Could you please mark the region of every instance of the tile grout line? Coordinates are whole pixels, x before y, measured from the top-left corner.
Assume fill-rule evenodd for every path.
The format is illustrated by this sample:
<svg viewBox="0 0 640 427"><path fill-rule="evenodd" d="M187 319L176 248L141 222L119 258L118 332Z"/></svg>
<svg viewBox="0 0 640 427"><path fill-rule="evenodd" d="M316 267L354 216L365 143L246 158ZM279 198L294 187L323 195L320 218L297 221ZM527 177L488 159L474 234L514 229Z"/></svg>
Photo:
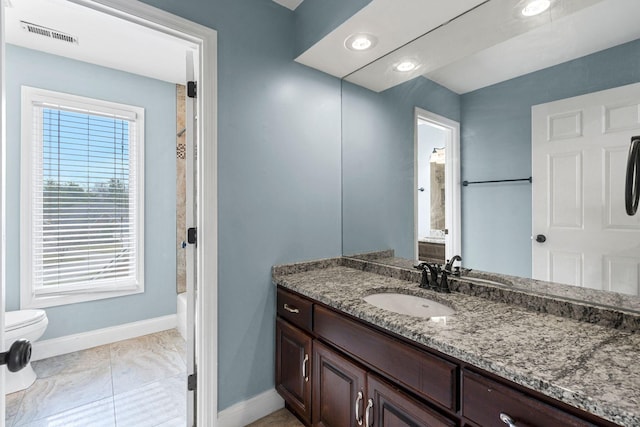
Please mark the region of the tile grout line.
<svg viewBox="0 0 640 427"><path fill-rule="evenodd" d="M113 416L114 426L117 427L116 405L115 398L115 390L113 370L112 344L111 342L109 345L109 365L111 381L111 399L113 407Z"/></svg>

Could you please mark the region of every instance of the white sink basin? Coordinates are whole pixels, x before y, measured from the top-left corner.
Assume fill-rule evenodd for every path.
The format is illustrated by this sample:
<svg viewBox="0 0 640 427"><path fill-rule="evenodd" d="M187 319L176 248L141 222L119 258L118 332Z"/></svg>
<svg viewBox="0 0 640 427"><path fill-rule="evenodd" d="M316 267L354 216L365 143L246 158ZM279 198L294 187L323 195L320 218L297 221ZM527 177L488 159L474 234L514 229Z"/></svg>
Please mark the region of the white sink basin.
<svg viewBox="0 0 640 427"><path fill-rule="evenodd" d="M401 314L427 318L451 316L455 312L452 308L432 300L416 296L396 293L377 293L362 298L368 303L385 310Z"/></svg>

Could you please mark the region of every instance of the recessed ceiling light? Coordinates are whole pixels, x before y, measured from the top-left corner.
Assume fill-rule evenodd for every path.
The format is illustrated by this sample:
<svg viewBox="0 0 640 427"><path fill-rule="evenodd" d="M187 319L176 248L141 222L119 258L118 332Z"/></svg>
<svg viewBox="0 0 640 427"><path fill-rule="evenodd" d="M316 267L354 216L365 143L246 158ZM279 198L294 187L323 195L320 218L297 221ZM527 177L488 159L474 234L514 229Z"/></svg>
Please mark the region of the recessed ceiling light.
<svg viewBox="0 0 640 427"><path fill-rule="evenodd" d="M523 15L528 17L537 15L545 11L549 8L551 4L551 0L532 0L523 8L522 13Z"/></svg>
<svg viewBox="0 0 640 427"><path fill-rule="evenodd" d="M362 51L370 49L376 45L377 41L376 37L370 34L359 33L361 34L354 34L348 37L345 41L345 47L351 50L358 51Z"/></svg>
<svg viewBox="0 0 640 427"><path fill-rule="evenodd" d="M413 61L409 60L406 60L399 63L394 66L394 70L400 72L407 72L415 70L417 68L417 64Z"/></svg>

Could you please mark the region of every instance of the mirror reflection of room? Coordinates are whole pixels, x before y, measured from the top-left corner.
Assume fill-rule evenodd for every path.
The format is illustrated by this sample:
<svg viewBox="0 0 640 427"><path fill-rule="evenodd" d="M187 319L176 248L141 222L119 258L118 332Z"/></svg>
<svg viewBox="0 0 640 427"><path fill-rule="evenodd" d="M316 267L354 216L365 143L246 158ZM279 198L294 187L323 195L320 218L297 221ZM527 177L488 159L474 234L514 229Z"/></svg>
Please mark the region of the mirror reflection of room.
<svg viewBox="0 0 640 427"><path fill-rule="evenodd" d="M444 263L445 259L445 152L446 130L440 126L425 120L418 119L418 132L417 136L418 152L418 250L418 256L421 261Z"/></svg>
<svg viewBox="0 0 640 427"><path fill-rule="evenodd" d="M462 265L471 269L631 295L640 294L639 218L625 215L624 196L625 165L631 136L638 134L639 124L637 111L640 100L633 85L640 81L636 64L640 32L628 19L637 15L639 3L627 0L604 0L584 2L552 2L547 12L531 17L521 13L520 1L489 1L344 78L343 89L343 139L346 162L343 169L344 247L350 253L384 248L378 239L362 236L361 223L351 213L380 211L379 198L365 200L357 194L356 183L365 180L364 176L389 176L409 187L412 171L406 162L388 163L390 171L374 167L389 158L406 158L413 136L406 120L413 108L424 108L461 123L460 179L452 185L462 191L461 227L446 226L450 234L462 233ZM377 225L368 217L368 229L383 235L384 240L400 257L412 258L407 221L411 222L411 194L401 193L391 215L381 216ZM372 152L364 166L349 170L353 141L372 141L371 135L358 136L354 130L363 128L362 120L354 115L366 108L365 101L387 111L375 118L376 137L394 131L395 139L375 142L380 159L377 163ZM420 182L415 187L415 244L419 259L427 258L425 246L433 246L440 227L434 226L423 212L426 208L431 216L431 186ZM411 58L415 68L402 72L394 66ZM468 39L468 28L485 28L477 39ZM531 111L547 108L557 109L536 119ZM425 170L417 165L416 175L424 175ZM463 180L479 185L459 186Z"/></svg>

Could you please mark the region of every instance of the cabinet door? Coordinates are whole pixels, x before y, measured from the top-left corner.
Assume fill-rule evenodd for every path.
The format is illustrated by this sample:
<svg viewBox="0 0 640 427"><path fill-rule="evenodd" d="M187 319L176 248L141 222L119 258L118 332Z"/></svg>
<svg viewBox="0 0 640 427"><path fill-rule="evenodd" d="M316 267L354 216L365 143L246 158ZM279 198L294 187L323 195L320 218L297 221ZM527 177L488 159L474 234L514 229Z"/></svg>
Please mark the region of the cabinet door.
<svg viewBox="0 0 640 427"><path fill-rule="evenodd" d="M312 362L311 358L312 338L307 334L278 318L276 322L276 388L292 410L296 413L309 424L311 416L311 372Z"/></svg>
<svg viewBox="0 0 640 427"><path fill-rule="evenodd" d="M325 427L357 427L363 419L366 374L364 370L327 347L315 341L313 345L314 372L313 411L313 425Z"/></svg>
<svg viewBox="0 0 640 427"><path fill-rule="evenodd" d="M367 388L368 392L365 419L365 426L388 427L452 427L457 424L431 409L427 405L412 398L373 375L369 374L367 378Z"/></svg>

